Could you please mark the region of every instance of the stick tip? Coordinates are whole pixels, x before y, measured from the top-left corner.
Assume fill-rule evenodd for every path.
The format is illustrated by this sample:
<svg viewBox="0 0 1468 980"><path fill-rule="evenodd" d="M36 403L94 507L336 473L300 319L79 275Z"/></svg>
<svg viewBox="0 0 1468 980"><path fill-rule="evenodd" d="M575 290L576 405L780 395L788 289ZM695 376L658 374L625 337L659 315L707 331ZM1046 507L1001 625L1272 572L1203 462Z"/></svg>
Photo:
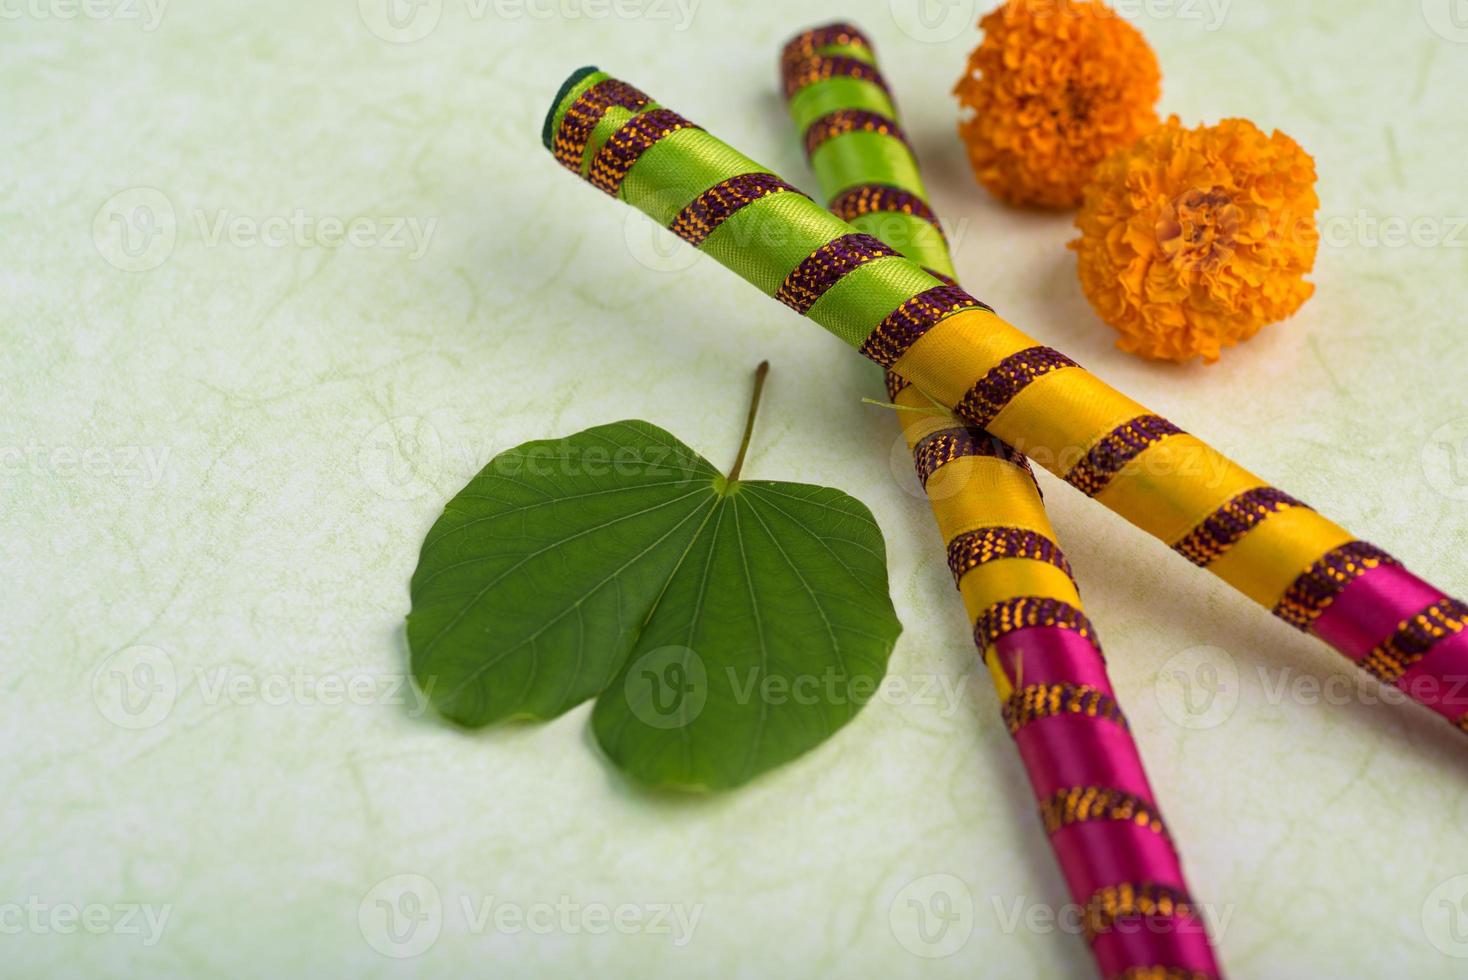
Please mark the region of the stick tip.
<svg viewBox="0 0 1468 980"><path fill-rule="evenodd" d="M598 71L597 66L584 66L571 73L557 91L551 103L543 124L542 135L542 142L547 150L553 150L553 131L557 110L561 102L570 90L578 83L589 75Z"/></svg>

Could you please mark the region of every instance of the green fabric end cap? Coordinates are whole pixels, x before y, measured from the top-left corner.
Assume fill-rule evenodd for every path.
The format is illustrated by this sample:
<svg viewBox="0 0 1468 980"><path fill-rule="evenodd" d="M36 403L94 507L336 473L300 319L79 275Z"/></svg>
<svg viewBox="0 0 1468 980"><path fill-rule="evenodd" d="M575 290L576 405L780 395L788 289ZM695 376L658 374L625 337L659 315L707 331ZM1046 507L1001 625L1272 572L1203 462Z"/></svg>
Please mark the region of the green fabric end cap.
<svg viewBox="0 0 1468 980"><path fill-rule="evenodd" d="M556 93L551 103L543 124L542 141L547 150L553 150L553 128L556 112L562 100L574 86L589 75L599 70L596 66L586 66L576 70L565 80Z"/></svg>

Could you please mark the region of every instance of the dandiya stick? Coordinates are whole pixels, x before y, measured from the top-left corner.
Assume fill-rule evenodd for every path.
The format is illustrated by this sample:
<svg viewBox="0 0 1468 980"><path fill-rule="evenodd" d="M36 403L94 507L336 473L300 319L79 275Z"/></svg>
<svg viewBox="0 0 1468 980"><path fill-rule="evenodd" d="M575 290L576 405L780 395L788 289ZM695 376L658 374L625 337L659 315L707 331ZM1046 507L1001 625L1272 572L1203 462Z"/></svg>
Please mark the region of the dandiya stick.
<svg viewBox="0 0 1468 980"><path fill-rule="evenodd" d="M1384 683L1394 684L1461 728L1468 728L1468 693L1457 680L1468 677L1468 607L1409 572L1391 556L1353 536L1298 500L1264 482L1190 434L1116 391L1059 352L1039 344L971 296L943 282L889 246L842 221L758 164L684 118L597 69L581 69L564 83L546 120L545 141L560 161L602 190L642 210L766 293L807 316L878 364L896 371L963 419L990 432L1302 630L1313 632Z"/></svg>
<svg viewBox="0 0 1468 980"><path fill-rule="evenodd" d="M891 369L885 373L889 396L899 407L906 441L947 547L948 561L968 612L980 653L991 671L1070 895L1078 906L1102 977L1212 978L1222 976L1201 918L1189 893L1176 845L1167 829L1106 670L1105 660L1025 457L981 429L959 423ZM830 210L860 230L898 249L938 279L955 286L953 263L939 222L927 200L916 159L902 137L893 100L881 77L870 41L852 25L837 23L802 32L787 44L781 54L781 82ZM1144 925L1130 936L1117 930L1118 923Z"/></svg>

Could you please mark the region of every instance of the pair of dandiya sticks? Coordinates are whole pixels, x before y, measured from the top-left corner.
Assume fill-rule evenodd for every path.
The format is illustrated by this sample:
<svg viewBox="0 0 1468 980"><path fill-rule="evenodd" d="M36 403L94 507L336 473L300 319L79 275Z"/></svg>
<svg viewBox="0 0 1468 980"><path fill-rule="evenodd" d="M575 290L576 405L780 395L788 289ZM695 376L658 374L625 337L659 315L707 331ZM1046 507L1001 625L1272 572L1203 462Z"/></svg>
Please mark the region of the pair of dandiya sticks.
<svg viewBox="0 0 1468 980"><path fill-rule="evenodd" d="M801 33L783 51L780 71L789 109L831 210L636 88L591 67L577 71L561 86L546 120L543 139L558 161L605 192L639 209L758 288L813 320L883 367L918 472L947 545L948 559L1031 782L1051 842L1101 974L1109 978L1213 978L1223 975L1105 668L1104 659L1025 455L1305 632L1312 632L1364 669L1468 731L1468 696L1455 681L1468 676L1468 608L1409 572L1388 554L1360 540L1017 329L956 285L952 260L868 39L850 25L836 24Z"/></svg>

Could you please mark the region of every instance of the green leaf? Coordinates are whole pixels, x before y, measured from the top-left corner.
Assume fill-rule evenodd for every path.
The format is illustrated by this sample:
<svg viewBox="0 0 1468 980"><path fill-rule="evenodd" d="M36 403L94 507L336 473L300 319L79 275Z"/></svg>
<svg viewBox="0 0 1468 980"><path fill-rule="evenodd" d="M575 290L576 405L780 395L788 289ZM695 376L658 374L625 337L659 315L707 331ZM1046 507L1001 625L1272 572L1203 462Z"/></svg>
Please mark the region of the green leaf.
<svg viewBox="0 0 1468 980"><path fill-rule="evenodd" d="M645 784L712 790L737 785L816 746L845 724L876 691L901 628L888 597L884 542L868 510L858 501L833 489L790 483L743 482L719 499L616 681L596 702L592 724L599 743L613 761Z"/></svg>
<svg viewBox="0 0 1468 980"><path fill-rule="evenodd" d="M730 480L670 434L645 422L624 420L558 440L531 442L498 456L453 499L426 539L412 583L408 635L415 677L442 715L470 727L512 718L551 718L598 694L592 728L608 756L632 777L648 785L703 789L733 787L816 746L849 720L875 692L900 629L888 595L884 541L868 509L836 490L797 484Z"/></svg>

